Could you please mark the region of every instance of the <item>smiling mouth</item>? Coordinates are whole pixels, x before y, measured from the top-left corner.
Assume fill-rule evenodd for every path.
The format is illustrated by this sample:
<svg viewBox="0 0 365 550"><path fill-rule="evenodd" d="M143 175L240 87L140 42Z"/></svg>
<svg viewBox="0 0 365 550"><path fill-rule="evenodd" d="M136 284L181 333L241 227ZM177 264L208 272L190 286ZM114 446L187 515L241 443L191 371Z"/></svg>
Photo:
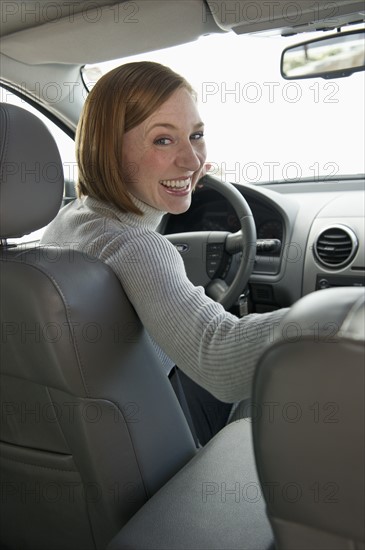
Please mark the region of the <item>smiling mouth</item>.
<svg viewBox="0 0 365 550"><path fill-rule="evenodd" d="M190 187L192 179L190 176L190 178L180 179L164 180L160 180L160 184L170 190L174 190L179 191L187 190Z"/></svg>

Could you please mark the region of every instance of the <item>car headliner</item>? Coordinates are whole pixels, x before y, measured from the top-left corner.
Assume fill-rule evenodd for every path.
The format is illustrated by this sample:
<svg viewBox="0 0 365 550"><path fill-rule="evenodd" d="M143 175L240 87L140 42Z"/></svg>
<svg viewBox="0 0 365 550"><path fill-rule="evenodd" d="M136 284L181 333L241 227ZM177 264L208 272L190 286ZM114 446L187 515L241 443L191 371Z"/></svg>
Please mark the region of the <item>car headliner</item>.
<svg viewBox="0 0 365 550"><path fill-rule="evenodd" d="M2 53L24 63L54 63L81 64L98 62L153 50L193 40L206 33L228 31L232 29L239 34L244 33L276 31L286 34L326 28L335 28L347 23L363 20L363 0L339 0L329 3L325 0L316 3L316 8L307 0L292 2L282 0L271 3L266 1L256 2L225 0L144 0L113 2L106 0L75 2L56 1L49 2L29 1L2 2Z"/></svg>
<svg viewBox="0 0 365 550"><path fill-rule="evenodd" d="M73 131L77 123L85 95L79 70L82 65L120 58L193 41L208 33L222 33L232 30L238 34L257 32L286 35L300 32L334 28L364 19L363 0L338 0L331 2L324 0L313 3L306 0L268 2L264 0L253 2L241 0L143 0L112 2L107 0L72 2L61 0L33 1L5 1L1 3L1 81L41 105ZM56 102L49 99L47 92L52 82L62 86Z"/></svg>

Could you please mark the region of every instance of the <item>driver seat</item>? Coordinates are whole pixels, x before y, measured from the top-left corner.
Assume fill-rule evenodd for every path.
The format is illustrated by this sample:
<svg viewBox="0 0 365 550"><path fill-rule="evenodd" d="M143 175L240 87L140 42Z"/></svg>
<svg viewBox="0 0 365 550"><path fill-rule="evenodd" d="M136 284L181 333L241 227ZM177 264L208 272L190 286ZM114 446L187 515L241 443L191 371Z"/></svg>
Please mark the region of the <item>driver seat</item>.
<svg viewBox="0 0 365 550"><path fill-rule="evenodd" d="M8 548L47 550L51 540L53 550L68 548L103 548L144 503L196 454L196 447L187 423L153 346L114 273L103 263L85 254L55 247L8 245L7 239L20 237L44 226L57 214L62 198L64 181L61 161L56 144L45 125L34 115L16 106L1 104L1 182L0 255L1 277L1 431L0 456L3 497L0 520L2 545Z"/></svg>

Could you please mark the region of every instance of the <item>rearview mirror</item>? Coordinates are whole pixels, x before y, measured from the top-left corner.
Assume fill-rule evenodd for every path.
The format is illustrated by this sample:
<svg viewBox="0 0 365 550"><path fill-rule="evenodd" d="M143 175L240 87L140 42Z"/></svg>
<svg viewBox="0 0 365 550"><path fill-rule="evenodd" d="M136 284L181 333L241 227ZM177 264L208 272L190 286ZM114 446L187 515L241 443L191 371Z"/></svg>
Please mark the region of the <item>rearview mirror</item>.
<svg viewBox="0 0 365 550"><path fill-rule="evenodd" d="M281 59L281 74L286 80L320 77L327 79L344 77L365 69L365 30L358 30L349 32L336 34L304 42L297 45L288 47L283 51Z"/></svg>

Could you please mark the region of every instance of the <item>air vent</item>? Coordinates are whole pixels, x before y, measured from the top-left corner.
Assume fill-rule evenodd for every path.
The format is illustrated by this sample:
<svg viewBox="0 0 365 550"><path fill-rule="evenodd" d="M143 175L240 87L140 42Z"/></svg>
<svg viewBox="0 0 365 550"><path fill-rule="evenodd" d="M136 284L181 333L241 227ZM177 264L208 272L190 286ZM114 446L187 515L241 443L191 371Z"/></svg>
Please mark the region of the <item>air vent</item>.
<svg viewBox="0 0 365 550"><path fill-rule="evenodd" d="M356 253L358 246L358 240L354 232L348 227L341 225L334 225L322 231L315 241L314 248L314 254L319 262L327 267L336 268L341 268L350 263Z"/></svg>

